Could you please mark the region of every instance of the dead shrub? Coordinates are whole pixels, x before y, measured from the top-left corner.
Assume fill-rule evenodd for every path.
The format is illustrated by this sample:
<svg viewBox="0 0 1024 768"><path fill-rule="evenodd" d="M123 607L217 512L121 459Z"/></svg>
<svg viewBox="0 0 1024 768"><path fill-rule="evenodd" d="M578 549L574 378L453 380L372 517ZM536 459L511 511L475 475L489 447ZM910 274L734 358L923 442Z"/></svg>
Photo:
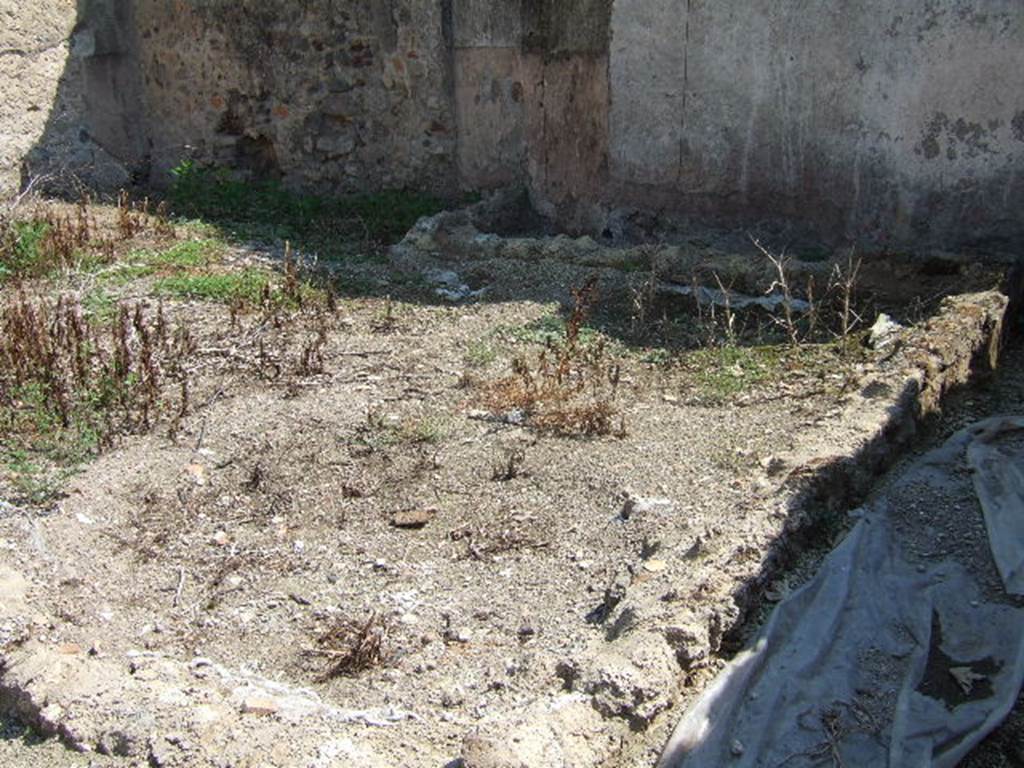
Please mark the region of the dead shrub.
<svg viewBox="0 0 1024 768"><path fill-rule="evenodd" d="M187 391L185 361L195 350L187 329L170 332L161 306L151 320L143 303L122 304L114 321L106 331L86 316L77 297L61 296L54 302L31 299L22 289L0 311L0 410L15 433L44 432L53 427L90 434L98 447L109 443L117 433L150 429L161 414L165 382L177 380L183 398ZM179 412L187 407L187 402L179 403Z"/></svg>
<svg viewBox="0 0 1024 768"><path fill-rule="evenodd" d="M38 200L30 209L21 197L0 207L0 278L30 279L62 272L66 273L111 263L115 258L118 243L130 241L142 235L150 235L162 240L175 239L175 230L164 203L153 207L147 197L141 202L134 202L126 191L119 194L112 221L100 209L98 223L96 206L85 192L73 206Z"/></svg>
<svg viewBox="0 0 1024 768"><path fill-rule="evenodd" d="M451 541L462 542L466 545L465 558L481 561L487 561L501 555L546 549L551 546L552 541L538 538L536 520L516 514L506 514L486 525L477 527L467 526L450 531L448 536Z"/></svg>
<svg viewBox="0 0 1024 768"><path fill-rule="evenodd" d="M326 668L322 674L322 679L327 680L342 676L351 677L373 668L387 664L392 656L390 649L392 626L386 617L374 612L366 619L361 621L345 619L338 620L318 638L316 647L306 650L309 654L323 657L326 661Z"/></svg>
<svg viewBox="0 0 1024 768"><path fill-rule="evenodd" d="M795 346L831 339L846 340L863 322L863 308L859 306L858 295L862 259L851 249L844 263L835 262L823 291L816 295L814 279L808 275L803 299L797 299L792 272L792 258L783 252L776 254L764 246L755 238L751 238L753 243L770 264L774 274L773 280L766 293L778 292L781 297L782 318L771 316L771 320L785 331L790 343ZM796 309L798 305L802 308L799 314Z"/></svg>
<svg viewBox="0 0 1024 768"><path fill-rule="evenodd" d="M328 340L328 331L326 322L323 318L319 318L314 332L308 337L301 350L297 371L300 376L310 376L324 373L325 365L324 350Z"/></svg>
<svg viewBox="0 0 1024 768"><path fill-rule="evenodd" d="M604 341L583 344L580 335L596 296L596 279L592 279L581 288L573 291L574 305L561 340L550 341L533 366L521 356L513 359L511 375L483 385L483 390L479 398L480 405L491 412L506 415L517 414L538 431L567 435L624 435L625 426L615 402L621 377L620 365L609 359Z"/></svg>
<svg viewBox="0 0 1024 768"><path fill-rule="evenodd" d="M151 232L160 238L171 239L175 238L175 230L168 214L168 207L166 202L162 202L154 207L148 197L144 197L141 202L133 200L130 194L125 190L121 190L118 196L116 226L121 240L130 240L144 233Z"/></svg>

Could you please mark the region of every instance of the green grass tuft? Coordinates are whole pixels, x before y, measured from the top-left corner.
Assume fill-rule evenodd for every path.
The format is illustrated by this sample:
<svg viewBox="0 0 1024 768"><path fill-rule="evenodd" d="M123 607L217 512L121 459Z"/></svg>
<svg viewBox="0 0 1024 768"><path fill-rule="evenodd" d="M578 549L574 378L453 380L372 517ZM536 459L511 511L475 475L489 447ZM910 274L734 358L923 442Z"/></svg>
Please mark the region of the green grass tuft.
<svg viewBox="0 0 1024 768"><path fill-rule="evenodd" d="M49 232L49 226L45 221L32 220L13 222L3 234L0 244L0 283L15 275L32 272L40 263L45 255L43 245Z"/></svg>
<svg viewBox="0 0 1024 768"><path fill-rule="evenodd" d="M754 347L727 346L697 350L687 355L686 365L696 369L696 382L698 391L702 399L715 403L721 403L746 392L758 385L768 382L781 372L782 348L772 346Z"/></svg>
<svg viewBox="0 0 1024 768"><path fill-rule="evenodd" d="M155 293L181 299L194 299L225 303L240 301L250 304L258 303L269 284L269 276L264 272L252 268L243 271L223 274L180 275L166 277L157 281L154 287Z"/></svg>

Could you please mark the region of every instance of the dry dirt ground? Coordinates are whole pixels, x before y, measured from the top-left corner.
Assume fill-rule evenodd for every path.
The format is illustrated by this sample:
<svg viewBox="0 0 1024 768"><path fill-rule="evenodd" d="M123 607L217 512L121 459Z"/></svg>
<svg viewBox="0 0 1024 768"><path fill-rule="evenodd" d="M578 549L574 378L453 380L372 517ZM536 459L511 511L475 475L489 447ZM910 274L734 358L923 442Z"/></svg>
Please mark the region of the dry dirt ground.
<svg viewBox="0 0 1024 768"><path fill-rule="evenodd" d="M142 301L152 316L161 290L168 324L189 328L193 347L182 364L189 396L168 385L150 429L136 429L70 472L22 449L8 459L0 485L0 641L5 645L1 688L8 708L86 754L29 735L11 718L0 740L0 763L11 766L69 765L402 766L651 765L678 712L755 620L744 614L784 592L798 552L770 559L802 512L795 499L812 498L824 509L836 493L808 489L835 463L882 444L837 494L862 494L875 471L909 441L918 406L905 385L946 388L915 355L925 349L964 379L976 352L986 350L1004 306L989 295L946 312L955 320L903 330L876 350L859 344L675 349L636 342L612 306L632 276L612 269L498 259L474 264L470 274L411 274L374 260L335 269L336 302L316 283L299 302L194 298L168 289L167 277L261 272L275 289L285 282L277 253L218 243L199 262L141 261L146 270L116 266L30 283L30 291L90 297L102 285L97 317L116 315L117 303ZM931 423L936 435L984 413L1022 408L1021 377L1012 373ZM543 387L563 362L577 413L545 422L507 398L526 382ZM598 293L578 343L566 338L572 292L595 276ZM936 332L954 336L963 349L938 353L929 346ZM209 232L180 226L175 242L206 242ZM821 538L839 530L832 518L804 526ZM582 412L607 416L593 429L579 427ZM799 548L823 547L804 533ZM455 302L438 295L456 284Z"/></svg>

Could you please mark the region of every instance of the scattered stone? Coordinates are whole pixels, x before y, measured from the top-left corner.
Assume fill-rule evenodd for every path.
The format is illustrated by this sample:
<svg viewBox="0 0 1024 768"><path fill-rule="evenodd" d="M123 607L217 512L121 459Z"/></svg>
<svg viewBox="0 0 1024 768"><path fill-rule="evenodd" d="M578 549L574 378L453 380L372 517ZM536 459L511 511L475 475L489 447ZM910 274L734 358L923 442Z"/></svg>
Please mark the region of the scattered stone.
<svg viewBox="0 0 1024 768"><path fill-rule="evenodd" d="M244 714L252 714L262 716L267 716L275 714L280 710L277 701L267 696L256 694L250 694L243 697L240 709Z"/></svg>
<svg viewBox="0 0 1024 768"><path fill-rule="evenodd" d="M595 708L607 717L623 718L631 721L648 722L670 706L670 698L679 670L678 662L669 645L659 633L637 633L600 654L580 672L580 678L575 684L575 688L591 694Z"/></svg>
<svg viewBox="0 0 1024 768"><path fill-rule="evenodd" d="M697 536L690 548L686 551L685 556L689 559L693 559L701 555L705 551L706 545L703 536Z"/></svg>
<svg viewBox="0 0 1024 768"><path fill-rule="evenodd" d="M526 641L535 637L538 633L537 629L530 623L523 623L517 631L517 635L521 641Z"/></svg>
<svg viewBox="0 0 1024 768"><path fill-rule="evenodd" d="M539 701L511 721L500 718L482 723L464 740L461 754L464 768L503 768L593 766L605 764L615 753L629 728L625 722L608 722L597 712L584 695L569 694L550 701Z"/></svg>
<svg viewBox="0 0 1024 768"><path fill-rule="evenodd" d="M667 563L662 560L649 560L644 562L643 567L647 572L654 573L659 573L665 571L667 567Z"/></svg>
<svg viewBox="0 0 1024 768"><path fill-rule="evenodd" d="M871 328L868 343L871 348L877 350L883 349L891 345L899 339L900 335L904 329L901 325L892 320L889 315L882 313L878 317L874 324Z"/></svg>
<svg viewBox="0 0 1024 768"><path fill-rule="evenodd" d="M621 520L628 520L634 516L667 513L674 510L675 504L671 499L639 496L627 492L620 514Z"/></svg>
<svg viewBox="0 0 1024 768"><path fill-rule="evenodd" d="M461 706L465 701L465 694L461 687L457 685L445 686L441 693L441 702L442 706L449 709Z"/></svg>
<svg viewBox="0 0 1024 768"><path fill-rule="evenodd" d="M770 478L781 474L787 465L784 460L774 455L770 455L761 460L760 465L765 472Z"/></svg>
<svg viewBox="0 0 1024 768"><path fill-rule="evenodd" d="M200 464L194 463L186 466L184 472L187 477L191 480L194 485L199 486L205 486L207 482L206 468Z"/></svg>
<svg viewBox="0 0 1024 768"><path fill-rule="evenodd" d="M471 636L468 630L449 627L443 631L442 636L445 641L449 643L468 644L471 640Z"/></svg>

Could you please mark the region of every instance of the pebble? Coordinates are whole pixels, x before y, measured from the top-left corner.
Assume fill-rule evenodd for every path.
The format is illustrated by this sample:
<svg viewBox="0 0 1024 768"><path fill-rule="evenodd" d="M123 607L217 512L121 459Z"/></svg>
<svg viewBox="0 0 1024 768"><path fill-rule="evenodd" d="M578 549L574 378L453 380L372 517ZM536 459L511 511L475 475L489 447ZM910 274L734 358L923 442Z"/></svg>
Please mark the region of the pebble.
<svg viewBox="0 0 1024 768"><path fill-rule="evenodd" d="M195 485L200 486L205 486L207 482L205 466L199 464L190 464L185 467L185 472Z"/></svg>
<svg viewBox="0 0 1024 768"><path fill-rule="evenodd" d="M432 508L400 511L393 514L391 523L394 527L404 529L419 529L424 527L437 515L437 510Z"/></svg>
<svg viewBox="0 0 1024 768"><path fill-rule="evenodd" d="M471 636L468 630L462 629L446 628L442 634L443 638L446 642L454 643L467 644L471 641Z"/></svg>
<svg viewBox="0 0 1024 768"><path fill-rule="evenodd" d="M670 512L674 509L675 504L671 499L663 498L637 496L627 492L620 514L621 520L627 520L637 515L646 515Z"/></svg>
<svg viewBox="0 0 1024 768"><path fill-rule="evenodd" d="M275 714L279 710L279 706L276 700L267 696L254 694L245 696L243 700L240 708L243 713L264 716Z"/></svg>
<svg viewBox="0 0 1024 768"><path fill-rule="evenodd" d="M536 628L529 624L524 624L518 628L517 634L521 640L525 640L534 637L537 633Z"/></svg>
<svg viewBox="0 0 1024 768"><path fill-rule="evenodd" d="M446 708L454 708L459 706L465 702L465 695L461 688L457 686L450 686L441 691L441 704Z"/></svg>

